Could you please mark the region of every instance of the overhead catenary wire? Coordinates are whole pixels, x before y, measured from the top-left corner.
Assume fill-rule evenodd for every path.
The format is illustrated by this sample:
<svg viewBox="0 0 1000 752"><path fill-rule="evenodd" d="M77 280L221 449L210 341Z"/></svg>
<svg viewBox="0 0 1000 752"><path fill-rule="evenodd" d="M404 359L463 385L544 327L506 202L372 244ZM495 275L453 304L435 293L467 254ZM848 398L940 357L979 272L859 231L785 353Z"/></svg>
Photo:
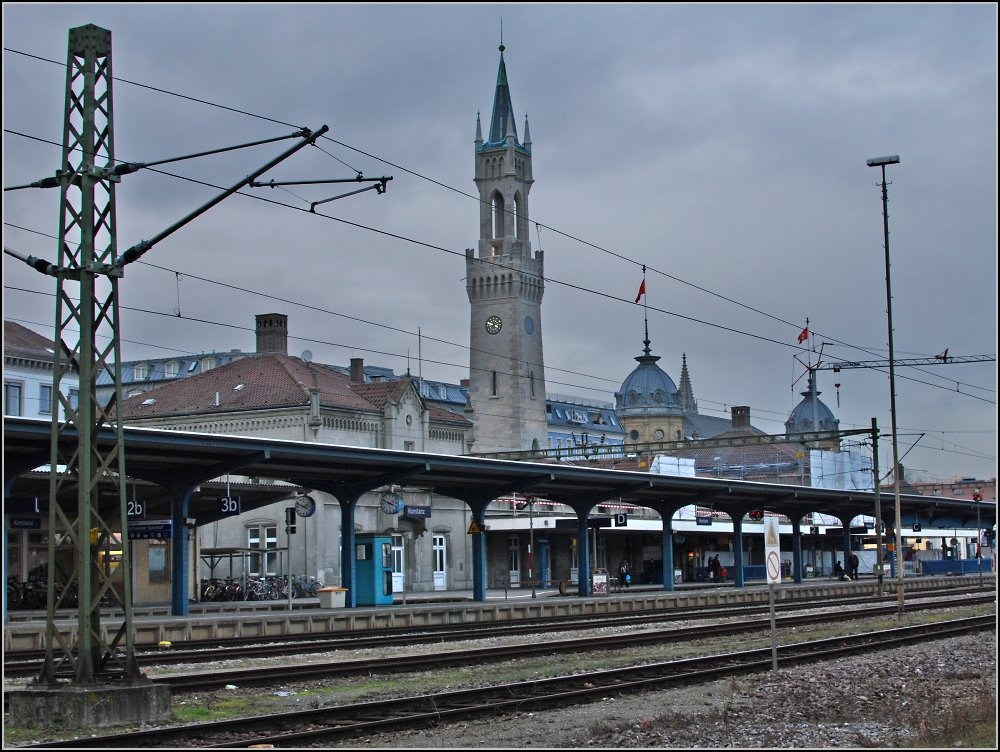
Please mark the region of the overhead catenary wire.
<svg viewBox="0 0 1000 752"><path fill-rule="evenodd" d="M123 79L115 79L134 85L139 86L170 95L179 97L203 104L215 107L220 107L241 114L259 118L272 122L281 123L287 125L293 125L273 118L269 118L244 111L236 108L228 107L204 100L179 94L154 87ZM786 343L746 332L705 321L703 321L664 310L655 308L652 310L670 315L679 316L697 323L747 336L753 337L785 346L789 346ZM706 289L659 271L652 267L649 267L651 272L662 274L683 284L689 285L706 293L712 295L725 299L737 305L740 305L761 314L775 319L779 321L785 321L780 318L759 310L747 305L718 294ZM637 264L640 263L609 250L559 231L541 223L536 223L536 227L545 227L556 233L604 252L630 263ZM625 301L622 298L604 293L582 286L575 285L557 280L549 280L556 284L562 284L577 290L589 293L601 295L610 298ZM350 224L375 232L379 232L411 242L431 248L435 248L435 246L421 242L411 238L405 238L405 236L397 235L379 230L375 228L371 228L348 222ZM441 183L409 170L405 168L399 167L407 172L441 186L457 192L479 201L479 198L447 186ZM344 147L363 153L362 151L333 139L328 139ZM55 61L47 60L38 56L28 55L30 57L34 57L41 60L45 60L56 65L62 65L62 63ZM932 384L914 379L913 380L919 383L941 388L939 385ZM458 252L450 251L444 248L436 247L438 250L459 255ZM332 158L340 160L338 158L321 149L319 150ZM377 157L372 157L388 164L393 164ZM337 221L345 222L347 220L341 220L335 217L328 217ZM12 52L19 54L25 54L17 51L4 48ZM970 395L960 392L964 396L970 396ZM981 388L970 385L971 388ZM845 345L849 347L856 347L851 345ZM612 381L610 378L604 380ZM559 370L553 368L549 370ZM288 207L292 209L297 207ZM602 378L600 377L591 377L594 378ZM284 203L280 205L286 206ZM951 383L956 383L952 380Z"/></svg>
<svg viewBox="0 0 1000 752"><path fill-rule="evenodd" d="M568 234L532 219L537 227L545 227L560 235L635 265L639 265L656 273L709 294L796 328L798 325L740 302L676 277L653 267L648 267L644 264L580 238ZM326 135L321 134L321 138L332 142L368 157L374 159L446 189L481 203L483 199L433 179L383 158L357 148ZM125 83L150 89L157 92L186 99L202 104L267 121L288 125L293 125L279 119L247 112L243 110L159 88L124 79L115 78ZM695 323L705 324L747 336L759 338L772 343L790 346L785 342L755 335L739 330L711 324L697 319L661 309L654 308L655 311L687 319ZM876 353L861 347L844 342L828 335L822 334L835 343L875 355ZM62 65L47 58L22 52L8 48L3 48L7 51L55 64ZM323 215L335 220L375 232L383 232L375 228L368 227L327 215ZM385 234L422 245L428 245L412 239L390 233ZM192 180L197 183L203 182L181 176L173 175L179 179ZM562 284L573 287L567 283L547 278L557 284ZM438 247L439 250L460 255L456 252ZM578 287L574 289L589 291L588 288ZM337 159L324 150L320 149L323 153ZM314 203L310 209L314 211L316 204ZM940 378L936 373L930 375ZM172 173L162 173L168 175ZM206 183L201 184L210 185Z"/></svg>

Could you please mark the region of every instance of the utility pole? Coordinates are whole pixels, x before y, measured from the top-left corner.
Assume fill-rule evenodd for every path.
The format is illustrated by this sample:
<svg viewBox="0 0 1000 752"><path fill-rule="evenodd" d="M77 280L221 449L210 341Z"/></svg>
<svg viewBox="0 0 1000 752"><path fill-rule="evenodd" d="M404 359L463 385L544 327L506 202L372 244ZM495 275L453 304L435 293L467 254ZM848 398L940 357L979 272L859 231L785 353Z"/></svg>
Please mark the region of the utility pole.
<svg viewBox="0 0 1000 752"><path fill-rule="evenodd" d="M134 684L145 679L135 662L130 565L126 525L127 514L126 481L123 430L116 411L121 399L118 279L122 274L107 273L117 257L115 187L121 178L113 174L114 155L111 32L89 24L70 30L66 85L66 99L61 168L55 179L61 192L57 280L53 389L57 402L52 411L51 467L49 496L46 656L37 682L55 687L57 663L71 668L74 684L91 684L99 679L122 678ZM112 593L125 611L121 627L110 641L104 637L100 617L101 601ZM56 610L69 605L76 593L79 643L75 651L66 635L57 633L54 622ZM56 592L57 554L63 543L73 551L73 564L60 590ZM97 400L96 377L102 370L115 375L115 391L107 404ZM101 554L108 555L112 547L122 552L116 577L99 563ZM113 484L115 504L101 511L98 490L101 482ZM100 447L95 438L105 425L115 430L116 442ZM64 382L75 371L79 379L78 399L72 399ZM119 647L123 640L125 650L119 661ZM67 498L75 487L75 504Z"/></svg>
<svg viewBox="0 0 1000 752"><path fill-rule="evenodd" d="M871 167L880 167L882 180L880 184L882 191L884 241L884 255L886 278L887 319L888 331L888 359L890 390L890 408L895 508L895 536L893 558L896 566L898 609L898 617L902 618L904 611L904 594L903 563L900 556L902 547L900 498L900 472L898 452L894 353L893 340L892 304L888 218L888 200L886 174L885 169L887 165L898 164L900 160L898 155L867 159L867 165Z"/></svg>
<svg viewBox="0 0 1000 752"><path fill-rule="evenodd" d="M114 156L111 32L93 25L70 28L69 37L61 168L54 175L21 188L60 188L58 254L56 264L4 248L4 252L57 279L53 367L53 395L48 512L47 611L44 662L32 688L11 691L10 714L15 720L37 718L40 713L53 722L70 719L88 725L107 725L108 720L158 720L169 716L169 688L153 684L139 669L135 658L123 424L119 409L122 401L118 283L126 268L159 242L325 133L327 125L316 131L305 129L244 147L293 137L301 141L151 239L144 240L119 255L116 234L115 187L122 177L149 164L116 164ZM122 623L112 636L101 629L101 604L112 597L123 610ZM77 612L77 642L55 628L56 611L74 606ZM99 401L95 382L102 371L113 375L115 388L107 402ZM74 396L65 382L75 372L80 383ZM114 489L112 502L100 505L101 495L109 485ZM383 194L390 177L381 177L372 188ZM111 551L120 552L118 567L111 568ZM172 533L186 541L187 530L181 526ZM97 441L110 427L114 441ZM142 699L121 696L141 692ZM359 174L355 182L368 181Z"/></svg>

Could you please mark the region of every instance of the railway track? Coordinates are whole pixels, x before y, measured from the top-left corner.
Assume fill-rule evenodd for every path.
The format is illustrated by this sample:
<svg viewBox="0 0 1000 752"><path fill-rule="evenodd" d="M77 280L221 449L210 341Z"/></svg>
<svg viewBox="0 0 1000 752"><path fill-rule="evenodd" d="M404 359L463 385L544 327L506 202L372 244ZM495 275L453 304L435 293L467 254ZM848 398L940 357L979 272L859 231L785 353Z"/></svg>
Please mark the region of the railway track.
<svg viewBox="0 0 1000 752"><path fill-rule="evenodd" d="M228 660L322 653L340 650L454 642L506 636L633 626L648 623L701 619L743 618L768 612L766 603L747 606L659 609L654 611L522 620L512 622L466 625L445 624L418 628L399 628L258 638L260 644L252 644L250 637L220 640L188 641L174 645L168 650L135 651L139 666L188 664L203 662L219 663ZM957 598L954 590L930 591L909 603L909 610L979 604L996 600L995 590L984 592L975 589L963 598ZM11 677L34 676L40 671L44 650L9 651L5 654L4 674ZM871 595L849 598L829 598L781 603L779 607L782 613L827 607L870 606L874 601ZM877 601L888 604L896 601L886 596ZM944 595L944 600L935 601L933 597Z"/></svg>
<svg viewBox="0 0 1000 752"><path fill-rule="evenodd" d="M216 669L207 673L172 674L154 678L154 682L168 684L174 693L214 690L226 684L241 686L265 686L288 682L350 676L397 673L445 667L485 665L511 659L522 659L528 657L592 651L617 651L625 648L683 642L709 638L735 637L770 629L770 618L742 619L729 623L605 634L592 637L524 642L508 645L492 645L486 648L477 648L354 660L332 660L327 662L224 670ZM892 616L896 614L896 606L881 606L776 618L776 627L784 629L824 623ZM940 603L928 604L926 608L950 608L956 604Z"/></svg>
<svg viewBox="0 0 1000 752"><path fill-rule="evenodd" d="M359 703L310 710L100 736L101 748L174 747L230 748L255 746L290 747L341 740L394 729L418 727L493 713L547 709L611 696L716 680L722 678L771 670L774 661L770 647L736 652L480 688ZM995 629L995 616L989 615L779 646L776 660L783 666L807 664L910 644ZM21 748L70 748L93 747L96 737L28 745Z"/></svg>

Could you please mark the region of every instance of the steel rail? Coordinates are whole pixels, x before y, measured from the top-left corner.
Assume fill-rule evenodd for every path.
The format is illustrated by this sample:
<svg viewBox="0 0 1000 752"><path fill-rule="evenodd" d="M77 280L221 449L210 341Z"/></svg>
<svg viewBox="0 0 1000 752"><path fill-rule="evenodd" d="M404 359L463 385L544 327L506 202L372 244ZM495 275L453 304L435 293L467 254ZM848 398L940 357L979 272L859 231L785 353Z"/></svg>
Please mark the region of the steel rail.
<svg viewBox="0 0 1000 752"><path fill-rule="evenodd" d="M472 689L351 704L326 708L109 735L28 745L24 748L59 748L92 747L98 739L102 748L185 746L224 748L259 746L283 747L358 737L370 732L417 727L501 711L537 711L574 703L588 702L608 696L710 681L724 677L769 671L772 667L771 648L766 648L658 663ZM778 647L779 659L783 665L801 665L849 656L856 657L860 651L876 651L997 628L994 615L883 630Z"/></svg>
<svg viewBox="0 0 1000 752"><path fill-rule="evenodd" d="M497 636L589 629L686 619L722 618L768 612L767 603L718 607L694 607L659 609L652 611L581 616L541 617L507 622L457 626L453 624L429 625L422 627L396 627L380 630L367 630L188 641L173 644L169 649L137 651L136 660L143 666L222 661L231 658L268 657L356 649L481 639ZM36 673L45 651L23 650L5 652L4 673L9 676L22 676ZM822 608L827 604L838 608L874 602L871 595L846 598L823 598L781 603L782 611ZM955 590L941 589L919 594L921 598L933 598L938 595L955 596ZM954 601L950 605L973 605L984 601L973 598ZM969 593L982 592L981 588L972 588L961 592ZM882 595L879 600L889 602L890 596ZM988 587L987 591L995 598L995 590Z"/></svg>

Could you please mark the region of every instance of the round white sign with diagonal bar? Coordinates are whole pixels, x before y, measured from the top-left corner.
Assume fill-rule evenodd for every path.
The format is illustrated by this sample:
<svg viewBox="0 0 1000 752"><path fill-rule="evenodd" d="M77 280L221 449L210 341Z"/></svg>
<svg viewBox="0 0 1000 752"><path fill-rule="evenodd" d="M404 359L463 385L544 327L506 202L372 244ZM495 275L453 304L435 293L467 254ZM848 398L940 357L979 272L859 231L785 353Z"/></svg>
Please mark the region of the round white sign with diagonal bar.
<svg viewBox="0 0 1000 752"><path fill-rule="evenodd" d="M765 550L766 567L769 584L776 584L781 582L780 552L780 539L778 521L775 517L764 517L764 524Z"/></svg>
<svg viewBox="0 0 1000 752"><path fill-rule="evenodd" d="M769 584L775 584L780 582L781 578L780 560L778 554L774 552L768 552L766 560L766 567Z"/></svg>

